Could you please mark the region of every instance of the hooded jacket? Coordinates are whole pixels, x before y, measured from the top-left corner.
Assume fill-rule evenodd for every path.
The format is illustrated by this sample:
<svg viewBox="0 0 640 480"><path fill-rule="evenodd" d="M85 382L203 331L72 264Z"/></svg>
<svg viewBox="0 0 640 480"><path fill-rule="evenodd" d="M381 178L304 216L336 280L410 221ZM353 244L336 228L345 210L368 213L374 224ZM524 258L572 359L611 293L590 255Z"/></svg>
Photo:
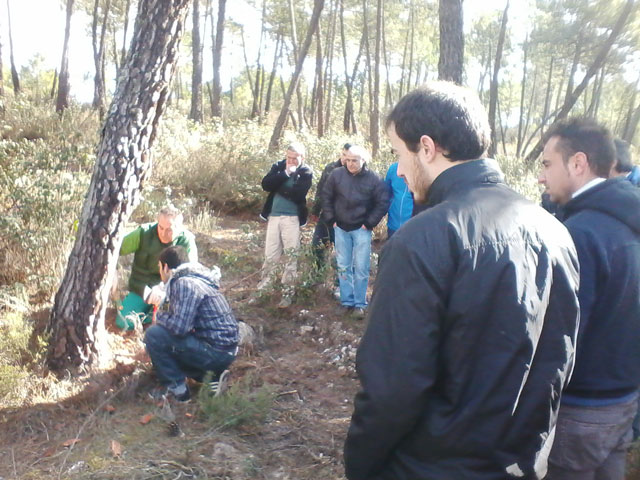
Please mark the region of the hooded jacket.
<svg viewBox="0 0 640 480"><path fill-rule="evenodd" d="M307 221L308 211L306 204L306 196L312 184L312 171L310 167L304 164L300 165L290 176L285 172L286 168L286 158L273 164L270 170L261 181L262 189L270 193L269 194L260 215L266 221L271 212L275 195L278 194L298 205L298 215L300 226L305 225ZM293 178L293 186L289 187L285 184L289 178Z"/></svg>
<svg viewBox="0 0 640 480"><path fill-rule="evenodd" d="M215 267L211 270L198 263L185 263L172 270L171 277L167 284L166 299L169 303L167 312L159 312L157 316L157 324L163 326L173 334L177 336L193 335L198 338L205 341L215 348L225 351L233 350L237 346L239 338L238 324L226 299L219 290L220 272L219 268Z"/></svg>
<svg viewBox="0 0 640 480"><path fill-rule="evenodd" d="M578 267L575 249L566 228L549 214L507 187L495 161L478 159L453 166L441 173L429 189L428 208L408 221L387 242L381 254L367 328L357 353L357 371L363 388L358 392L344 451L347 478L351 480L473 480L538 479L546 475L547 459L553 440L561 390L567 383L571 372L578 319Z"/></svg>
<svg viewBox="0 0 640 480"><path fill-rule="evenodd" d="M336 168L328 178L322 192L322 213L323 221L330 226L336 223L338 227L346 231L353 231L364 225L368 230L373 230L387 212L389 204L389 193L385 183L380 179L376 173L370 170L365 163L359 173L353 174L346 168Z"/></svg>
<svg viewBox="0 0 640 480"><path fill-rule="evenodd" d="M569 201L564 207L564 222L576 244L580 265L580 301L581 321L575 367L564 401L571 403L576 398L618 398L634 392L640 383L640 190L623 177L616 177L603 182L587 190Z"/></svg>

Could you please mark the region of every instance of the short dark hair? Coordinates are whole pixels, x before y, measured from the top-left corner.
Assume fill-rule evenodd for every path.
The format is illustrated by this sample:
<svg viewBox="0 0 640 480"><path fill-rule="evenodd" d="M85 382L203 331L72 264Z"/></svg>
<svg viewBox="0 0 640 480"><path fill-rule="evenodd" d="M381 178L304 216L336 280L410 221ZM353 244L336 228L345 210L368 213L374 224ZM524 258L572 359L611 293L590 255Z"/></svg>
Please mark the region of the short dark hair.
<svg viewBox="0 0 640 480"><path fill-rule="evenodd" d="M185 248L180 246L172 246L162 250L159 256L159 260L162 265L167 265L170 269L174 269L184 263L188 263L188 256L187 252Z"/></svg>
<svg viewBox="0 0 640 480"><path fill-rule="evenodd" d="M578 152L585 153L590 168L595 174L601 177L608 178L616 157L615 148L612 136L607 128L597 123L594 119L582 117L575 117L560 121L551 127L545 134L543 138L545 143L555 136L559 138L556 148L563 156L563 161L568 162L569 157Z"/></svg>
<svg viewBox="0 0 640 480"><path fill-rule="evenodd" d="M621 139L617 138L614 139L614 143L616 154L616 162L614 168L616 172L621 173L626 173L631 172L633 168L633 164L631 159L630 146L627 142Z"/></svg>
<svg viewBox="0 0 640 480"><path fill-rule="evenodd" d="M478 159L485 155L491 141L490 129L486 112L477 95L470 90L450 82L432 82L405 95L395 106L386 118L385 128L389 129L393 125L396 133L405 143L410 151L417 153L419 149L420 138L424 135L431 137L435 143L446 151L445 156L452 161Z"/></svg>

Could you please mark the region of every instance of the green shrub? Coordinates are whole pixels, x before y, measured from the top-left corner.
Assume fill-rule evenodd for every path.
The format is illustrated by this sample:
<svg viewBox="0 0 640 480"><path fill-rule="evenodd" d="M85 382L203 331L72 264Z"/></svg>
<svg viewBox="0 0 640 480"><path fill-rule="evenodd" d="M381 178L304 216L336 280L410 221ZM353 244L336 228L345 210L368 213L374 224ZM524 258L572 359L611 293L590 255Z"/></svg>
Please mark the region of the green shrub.
<svg viewBox="0 0 640 480"><path fill-rule="evenodd" d="M199 393L198 400L200 407L212 426L220 430L242 426L258 425L264 423L275 399L274 389L271 385L254 386L252 377L248 375L232 384L227 392L217 397L211 396L206 387L207 383L210 378L206 379Z"/></svg>

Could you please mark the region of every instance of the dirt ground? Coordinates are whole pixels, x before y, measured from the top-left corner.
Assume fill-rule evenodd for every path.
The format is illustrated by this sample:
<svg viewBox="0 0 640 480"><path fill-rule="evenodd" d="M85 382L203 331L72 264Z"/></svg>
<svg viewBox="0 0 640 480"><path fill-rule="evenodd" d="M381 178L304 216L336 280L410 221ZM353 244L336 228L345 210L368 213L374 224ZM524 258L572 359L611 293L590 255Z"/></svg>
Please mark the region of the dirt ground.
<svg viewBox="0 0 640 480"><path fill-rule="evenodd" d="M254 328L255 340L243 347L231 369L233 385L246 382L250 389L270 385L275 399L264 422L232 428L215 427L195 399L185 405L154 403L146 394L156 383L138 336L119 333L113 324L113 310L108 311L107 322L109 340L117 361L114 368L101 374L75 378L71 375L49 384L50 392L43 392L31 404L18 408L0 410L0 479L212 479L237 480L260 479L288 480L343 479L342 449L358 384L355 375L355 352L366 323L343 315L333 297L330 274L322 284L307 284L300 288L297 301L288 309L277 309L281 294L276 288L253 304L249 300L259 279L265 224L246 218L220 218L207 234L197 234L201 262L208 266L220 265L223 275L222 288L238 318ZM640 449L636 447L630 453L627 480L640 479ZM299 263L302 281L310 263L303 257ZM305 227L303 244L309 244L313 226ZM374 252L379 251L380 244L374 241ZM375 271L376 258L374 254L372 275ZM171 419L179 426L170 428ZM46 311L37 315L46 319Z"/></svg>
<svg viewBox="0 0 640 480"><path fill-rule="evenodd" d="M213 428L195 400L185 405L161 405L150 400L146 394L155 382L137 335L123 335L114 328L112 310L106 315L110 342L118 363L113 370L89 377L65 380L72 395L64 399L0 411L0 479L81 479L174 479L181 478L302 480L343 478L342 451L357 386L354 368L356 346L364 329L364 321L343 316L332 294L331 278L319 285L307 285L291 307L279 310L280 292L275 288L253 305L248 301L259 279L265 225L252 219L222 218L209 235L197 234L201 262L209 266L220 265L223 275L222 288L238 318L252 327L256 334L255 341L243 348L231 369L233 384L249 377L252 385L270 384L276 397L264 423L228 429ZM174 418L181 432L172 437L167 421ZM313 226L304 229L304 243L308 244Z"/></svg>

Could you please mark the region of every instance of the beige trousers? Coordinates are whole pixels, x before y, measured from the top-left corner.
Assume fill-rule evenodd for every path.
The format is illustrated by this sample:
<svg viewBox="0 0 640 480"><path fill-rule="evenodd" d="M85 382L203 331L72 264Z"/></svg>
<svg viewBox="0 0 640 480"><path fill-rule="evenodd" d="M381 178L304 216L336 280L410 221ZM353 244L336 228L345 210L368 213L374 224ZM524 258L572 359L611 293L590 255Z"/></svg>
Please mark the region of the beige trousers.
<svg viewBox="0 0 640 480"><path fill-rule="evenodd" d="M286 258L284 269L281 281L284 287L293 289L297 273L297 255L300 243L300 228L298 216L269 216L268 220L265 244L265 257L262 269L262 275L260 283L258 285L258 289L264 289L269 283L274 270L284 252Z"/></svg>

